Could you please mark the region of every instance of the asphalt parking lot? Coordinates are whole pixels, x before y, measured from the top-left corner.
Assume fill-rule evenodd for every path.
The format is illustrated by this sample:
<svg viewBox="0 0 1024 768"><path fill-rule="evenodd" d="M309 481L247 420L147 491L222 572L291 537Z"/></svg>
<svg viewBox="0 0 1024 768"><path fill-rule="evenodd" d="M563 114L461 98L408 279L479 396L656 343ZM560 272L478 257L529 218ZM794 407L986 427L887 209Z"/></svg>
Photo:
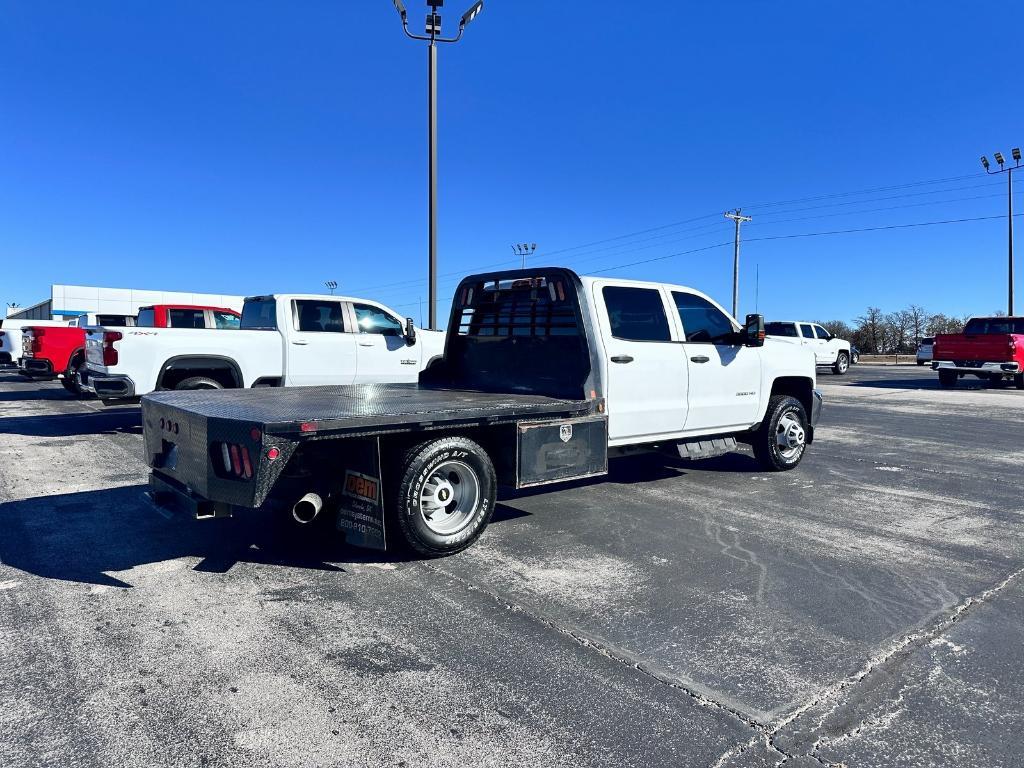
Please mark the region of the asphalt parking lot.
<svg viewBox="0 0 1024 768"><path fill-rule="evenodd" d="M856 366L845 378L819 373L826 406L816 442L796 472L764 475L746 453L688 465L645 456L616 460L606 481L505 497L480 544L444 561L407 561L354 550L330 538L313 540L260 517L199 522L165 517L143 502L144 468L138 410L71 400L57 383L37 384L0 371L0 766L658 766L1018 766L1024 763L1024 392L970 384L945 392L928 369Z"/></svg>

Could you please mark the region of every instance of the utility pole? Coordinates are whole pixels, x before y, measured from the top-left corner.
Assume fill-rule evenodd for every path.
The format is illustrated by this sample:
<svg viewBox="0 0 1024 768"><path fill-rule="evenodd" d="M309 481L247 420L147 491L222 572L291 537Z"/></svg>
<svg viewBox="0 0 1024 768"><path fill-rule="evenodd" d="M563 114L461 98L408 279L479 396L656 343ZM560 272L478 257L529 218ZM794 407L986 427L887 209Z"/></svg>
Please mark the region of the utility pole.
<svg viewBox="0 0 1024 768"><path fill-rule="evenodd" d="M751 217L747 216L741 215L741 209L737 208L732 212L726 212L723 216L734 221L735 225L734 250L733 279L733 290L732 313L734 318L738 316L739 276L740 232L741 223L751 221Z"/></svg>
<svg viewBox="0 0 1024 768"><path fill-rule="evenodd" d="M1013 171L1021 169L1021 151L1019 147L1014 147L1011 152L1012 158L1016 164L1004 168L1005 162L1004 156L999 152L994 152L994 158L999 167L997 171L991 170L989 162L986 156L982 156L981 162L987 174L994 175L1000 173L1006 173L1008 178L1008 306L1007 312L1009 317L1014 315L1014 266L1013 243Z"/></svg>
<svg viewBox="0 0 1024 768"><path fill-rule="evenodd" d="M404 32L410 39L427 41L428 57L428 236L429 329L436 330L437 290L437 147L436 114L437 86L437 43L457 43L461 38L465 28L482 10L484 0L477 0L461 18L457 35L452 38L441 38L441 16L438 10L445 0L426 0L429 10L426 17L425 35L417 35L410 32L407 23L407 12L402 0L391 0L400 15Z"/></svg>
<svg viewBox="0 0 1024 768"><path fill-rule="evenodd" d="M536 243L523 243L513 245L512 248L515 253L521 257L521 268L526 269L526 260L527 256L531 255L535 252L537 245Z"/></svg>

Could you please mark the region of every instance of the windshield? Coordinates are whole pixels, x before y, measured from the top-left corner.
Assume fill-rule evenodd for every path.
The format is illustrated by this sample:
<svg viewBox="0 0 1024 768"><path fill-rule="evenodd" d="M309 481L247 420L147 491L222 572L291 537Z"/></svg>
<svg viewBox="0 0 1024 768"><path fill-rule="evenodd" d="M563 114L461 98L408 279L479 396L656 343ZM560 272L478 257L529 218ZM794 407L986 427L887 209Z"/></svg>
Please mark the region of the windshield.
<svg viewBox="0 0 1024 768"><path fill-rule="evenodd" d="M240 323L240 328L250 330L276 330L276 301L271 297L260 297L246 300L243 307Z"/></svg>

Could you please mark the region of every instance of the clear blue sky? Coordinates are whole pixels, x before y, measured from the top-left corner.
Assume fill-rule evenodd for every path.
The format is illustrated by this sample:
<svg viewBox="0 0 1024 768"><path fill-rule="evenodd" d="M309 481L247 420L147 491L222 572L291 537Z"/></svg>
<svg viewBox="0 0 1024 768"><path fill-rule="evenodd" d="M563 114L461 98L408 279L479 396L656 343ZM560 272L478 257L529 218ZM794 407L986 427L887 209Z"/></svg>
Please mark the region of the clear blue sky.
<svg viewBox="0 0 1024 768"><path fill-rule="evenodd" d="M913 301L946 313L988 312L1005 306L1006 216L1005 177L985 177L977 158L1024 143L1019 4L1008 2L829 2L635 3L490 0L461 43L440 49L440 250L442 275L512 260L511 242L537 241L537 262L566 263L584 273L730 241L731 227L720 212L741 205L755 218L746 228L741 312L754 310L754 265L760 265L759 309L770 316L850 319L870 303L891 311ZM320 290L325 279L336 279L345 293L375 297L417 317L426 294L425 49L403 37L391 0L163 3L2 0L0 12L0 300L29 304L45 297L52 282L242 294ZM729 304L731 246L612 270L611 275L676 281L700 288ZM808 238L761 240L757 237L1000 215L986 221ZM956 181L772 206L756 205L943 178ZM468 0L446 0L446 31L452 31ZM406 0L413 28L422 31L423 0ZM653 231L581 248L577 246L661 227ZM458 278L440 284L445 299Z"/></svg>

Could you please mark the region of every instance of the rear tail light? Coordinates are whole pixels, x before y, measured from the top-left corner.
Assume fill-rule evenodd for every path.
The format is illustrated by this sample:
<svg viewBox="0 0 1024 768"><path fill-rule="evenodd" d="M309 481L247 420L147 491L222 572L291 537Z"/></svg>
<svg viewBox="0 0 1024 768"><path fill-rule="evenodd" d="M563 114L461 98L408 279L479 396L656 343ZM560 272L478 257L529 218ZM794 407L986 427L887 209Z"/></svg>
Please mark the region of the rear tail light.
<svg viewBox="0 0 1024 768"><path fill-rule="evenodd" d="M214 453L219 455L222 473L234 478L248 480L253 477L253 466L250 452L248 447L240 444L220 443L219 450Z"/></svg>
<svg viewBox="0 0 1024 768"><path fill-rule="evenodd" d="M113 346L114 342L120 341L123 337L121 332L111 331L107 331L103 333L103 340L102 357L104 366L114 366L118 364L118 350Z"/></svg>

